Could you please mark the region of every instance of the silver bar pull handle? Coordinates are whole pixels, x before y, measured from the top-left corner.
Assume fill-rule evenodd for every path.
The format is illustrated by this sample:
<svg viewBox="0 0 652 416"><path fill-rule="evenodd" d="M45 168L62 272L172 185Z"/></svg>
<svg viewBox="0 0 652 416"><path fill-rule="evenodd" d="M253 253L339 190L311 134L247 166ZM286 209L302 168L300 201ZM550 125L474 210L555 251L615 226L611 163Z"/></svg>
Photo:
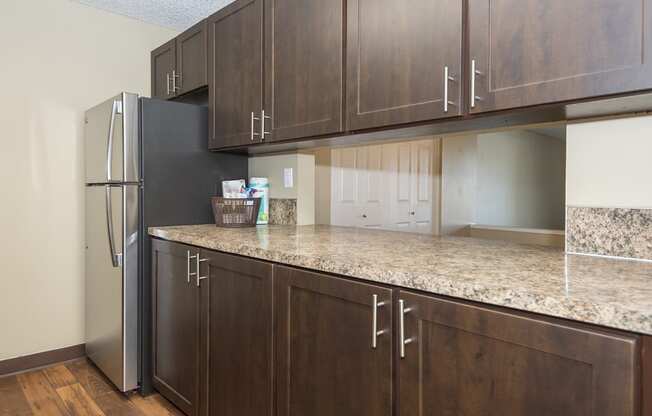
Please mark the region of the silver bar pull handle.
<svg viewBox="0 0 652 416"><path fill-rule="evenodd" d="M449 100L449 82L456 81L456 78L450 74L449 67L445 65L444 70L444 113L448 113L450 105L454 106L456 105L454 101Z"/></svg>
<svg viewBox="0 0 652 416"><path fill-rule="evenodd" d="M199 258L199 254L195 255L190 255L190 251L187 251L187 263L188 261L187 270L187 283L190 284L190 281L191 277L197 276L198 272L198 269L194 272L191 271L191 264L190 260Z"/></svg>
<svg viewBox="0 0 652 416"><path fill-rule="evenodd" d="M481 71L477 70L476 60L474 58L471 62L471 108L476 108L476 101L480 101L483 99L476 95L476 77L484 74Z"/></svg>
<svg viewBox="0 0 652 416"><path fill-rule="evenodd" d="M190 250L187 250L187 283L190 283L191 266L190 259L191 261L191 257Z"/></svg>
<svg viewBox="0 0 652 416"><path fill-rule="evenodd" d="M405 326L404 317L407 313L411 311L411 308L405 308L404 300L399 300L399 340L400 358L405 358L406 355L405 350L405 346L413 342L415 340L412 338L405 339Z"/></svg>
<svg viewBox="0 0 652 416"><path fill-rule="evenodd" d="M110 255L113 267L116 268L122 266L122 254L115 251L115 241L113 227L112 203L111 198L111 185L105 185L106 216L107 226L107 232L109 244Z"/></svg>
<svg viewBox="0 0 652 416"><path fill-rule="evenodd" d="M175 92L178 91L182 88L179 86L177 86L177 82L176 81L178 77L180 82L181 78L179 74L176 74L176 70L173 70L172 73L172 85L173 85L172 89L173 93L177 93ZM179 81L179 85L181 84Z"/></svg>
<svg viewBox="0 0 652 416"><path fill-rule="evenodd" d="M113 102L112 109L110 117L110 121L107 142L106 172L107 176L107 181L111 182L112 178L112 160L113 142L114 130L116 115L122 113L122 102L117 100Z"/></svg>
<svg viewBox="0 0 652 416"><path fill-rule="evenodd" d="M210 269L209 272L206 276L201 276L200 269L200 265L202 262L206 262L209 260L207 259L201 259L199 253L197 253L196 257L195 255L196 261L196 271L197 269L196 278L196 286L200 288L200 281L209 278L210 274Z"/></svg>
<svg viewBox="0 0 652 416"><path fill-rule="evenodd" d="M168 73L166 73L166 95L170 95L170 74Z"/></svg>
<svg viewBox="0 0 652 416"><path fill-rule="evenodd" d="M251 112L250 138L252 142L253 141L255 140L255 137L260 136L260 134L255 132L255 121L257 121L261 119L256 117L255 116L254 112Z"/></svg>
<svg viewBox="0 0 652 416"><path fill-rule="evenodd" d="M271 117L266 115L265 112L265 110L262 110L261 113L261 119L260 117L261 123L261 140L263 140L265 139L265 135L271 135L271 132L266 131L265 128L265 121L266 119L270 119L271 121Z"/></svg>
<svg viewBox="0 0 652 416"><path fill-rule="evenodd" d="M372 340L371 345L372 349L377 349L377 337L387 332L385 329L381 330L378 330L378 308L385 306L385 302L378 302L378 295L374 294L372 297Z"/></svg>

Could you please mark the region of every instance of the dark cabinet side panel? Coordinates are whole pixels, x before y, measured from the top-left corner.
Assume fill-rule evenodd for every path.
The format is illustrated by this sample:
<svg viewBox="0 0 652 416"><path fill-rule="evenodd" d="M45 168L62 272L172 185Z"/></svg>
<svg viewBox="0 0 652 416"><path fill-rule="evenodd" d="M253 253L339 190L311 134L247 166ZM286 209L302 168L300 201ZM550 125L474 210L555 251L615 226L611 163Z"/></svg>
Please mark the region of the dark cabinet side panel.
<svg viewBox="0 0 652 416"><path fill-rule="evenodd" d="M176 61L176 40L173 39L151 52L151 97L155 98L164 99L172 98L175 95L172 86L171 78L175 69Z"/></svg>
<svg viewBox="0 0 652 416"><path fill-rule="evenodd" d="M153 385L160 393L190 416L197 414L199 395L200 323L199 316L200 304L199 289L187 279L188 251L193 251L191 247L176 243L152 239L152 288L153 292L152 303L153 325Z"/></svg>
<svg viewBox="0 0 652 416"><path fill-rule="evenodd" d="M276 300L278 321L277 330L276 376L277 384L277 416L390 416L392 412L392 317L391 290L373 285L359 283L301 270L280 266L275 268ZM373 295L377 295L379 301L385 304L377 309L377 330L383 332L377 336L377 347L372 347L373 313Z"/></svg>
<svg viewBox="0 0 652 416"><path fill-rule="evenodd" d="M237 0L208 18L209 48L209 117L210 133L209 148L214 149L260 142L260 135L252 137L252 131L259 134L260 124L258 120L254 125L252 118L252 112L259 119L263 104L263 0Z"/></svg>
<svg viewBox="0 0 652 416"><path fill-rule="evenodd" d="M208 267L202 270L210 282L209 346L208 403L208 414L230 416L273 416L272 400L273 396L273 280L271 264L242 257L202 250L202 258L208 259Z"/></svg>
<svg viewBox="0 0 652 416"><path fill-rule="evenodd" d="M266 15L265 46L265 112L272 118L265 121L266 130L272 134L264 139L276 141L342 132L343 90L344 17L345 0L306 1L302 0L266 0L265 5Z"/></svg>
<svg viewBox="0 0 652 416"><path fill-rule="evenodd" d="M405 303L405 338L411 341L405 348L405 356L399 363L400 414L424 414L482 416L488 414L506 416L633 416L639 415L639 350L637 337L590 331L544 320L509 314L490 309L401 291L399 296Z"/></svg>
<svg viewBox="0 0 652 416"><path fill-rule="evenodd" d="M463 0L417 0L407 1L385 0L349 0L347 18L347 128L353 130L423 121L461 115L462 28ZM445 109L445 90L451 103ZM448 67L451 80L445 79L445 67Z"/></svg>
<svg viewBox="0 0 652 416"><path fill-rule="evenodd" d="M207 26L206 21L202 21L189 29L177 37L176 43L177 47L177 62L176 67L178 94L184 94L199 88L204 87L208 84L207 75L207 59L208 45Z"/></svg>
<svg viewBox="0 0 652 416"><path fill-rule="evenodd" d="M652 0L582 0L564 1L542 0L469 0L470 61L476 61L475 89L476 101L472 113L589 98L652 88Z"/></svg>

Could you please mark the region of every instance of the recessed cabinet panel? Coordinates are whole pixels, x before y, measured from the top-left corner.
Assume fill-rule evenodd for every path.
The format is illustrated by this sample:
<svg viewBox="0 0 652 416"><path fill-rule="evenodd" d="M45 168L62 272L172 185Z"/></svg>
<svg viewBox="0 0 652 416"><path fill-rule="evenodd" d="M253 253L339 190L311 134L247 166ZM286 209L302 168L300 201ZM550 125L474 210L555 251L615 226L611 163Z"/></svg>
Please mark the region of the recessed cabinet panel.
<svg viewBox="0 0 652 416"><path fill-rule="evenodd" d="M172 78L176 63L176 40L174 39L154 50L151 54L151 96L154 98L167 99L172 98L175 94L172 82Z"/></svg>
<svg viewBox="0 0 652 416"><path fill-rule="evenodd" d="M392 412L392 290L372 285L359 283L286 267L276 267L275 271L276 287L276 302L278 314L276 367L277 393L277 415L282 416L390 416ZM374 319L374 294L376 298L376 319Z"/></svg>
<svg viewBox="0 0 652 416"><path fill-rule="evenodd" d="M343 88L344 0L307 1L303 0L266 0L265 57L265 86L266 90L265 111L272 118L265 121L266 130L271 134L265 138L274 141L334 133L343 131Z"/></svg>
<svg viewBox="0 0 652 416"><path fill-rule="evenodd" d="M273 364L273 303L272 264L241 257L203 250L202 257L207 260L207 267L203 270L210 282L210 299L209 374L208 415L264 416L273 414L272 409L273 388L272 384Z"/></svg>
<svg viewBox="0 0 652 416"><path fill-rule="evenodd" d="M197 415L199 398L200 320L200 289L193 284L194 280L188 281L189 261L188 256L196 254L199 250L185 245L152 239L152 278L153 296L152 300L153 318L153 385L160 393L190 416Z"/></svg>
<svg viewBox="0 0 652 416"><path fill-rule="evenodd" d="M550 416L637 416L638 349L636 337L589 331L549 321L509 314L481 307L418 295L401 291L399 297L404 303L404 327L399 328L399 352L401 340L408 341L399 360L399 415L416 414L450 416L485 416L490 408L490 414L505 416Z"/></svg>
<svg viewBox="0 0 652 416"><path fill-rule="evenodd" d="M348 4L347 23L348 40L347 45L347 126L351 130L414 122L461 115L462 6L462 0L417 0L407 1L385 0L350 0ZM447 68L450 79L445 78Z"/></svg>
<svg viewBox="0 0 652 416"><path fill-rule="evenodd" d="M183 94L207 85L207 29L206 22L203 21L192 27L177 37L177 62L175 75L177 75L176 84L178 90L178 94Z"/></svg>
<svg viewBox="0 0 652 416"><path fill-rule="evenodd" d="M476 74L472 73L470 101L472 113L588 98L652 88L652 54L652 0L575 0L571 1L541 0L469 0L470 64L475 63Z"/></svg>
<svg viewBox="0 0 652 416"><path fill-rule="evenodd" d="M260 142L260 120L252 119L252 114L259 119L263 106L263 0L238 0L208 18L209 48L209 149L243 145Z"/></svg>

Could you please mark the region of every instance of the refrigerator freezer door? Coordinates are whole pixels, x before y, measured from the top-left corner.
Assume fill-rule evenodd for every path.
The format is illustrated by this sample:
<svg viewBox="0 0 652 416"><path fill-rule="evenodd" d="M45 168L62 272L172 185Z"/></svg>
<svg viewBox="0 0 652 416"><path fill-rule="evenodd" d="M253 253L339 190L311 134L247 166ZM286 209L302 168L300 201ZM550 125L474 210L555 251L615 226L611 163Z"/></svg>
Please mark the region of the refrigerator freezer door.
<svg viewBox="0 0 652 416"><path fill-rule="evenodd" d="M122 93L88 110L85 116L85 143L86 183L90 184L136 182L140 180L139 167L139 137L138 133L139 125L138 98L136 94Z"/></svg>
<svg viewBox="0 0 652 416"><path fill-rule="evenodd" d="M138 219L139 187L135 185L102 185L86 187L86 351L88 356L122 392L137 389L138 367L137 359L138 267Z"/></svg>

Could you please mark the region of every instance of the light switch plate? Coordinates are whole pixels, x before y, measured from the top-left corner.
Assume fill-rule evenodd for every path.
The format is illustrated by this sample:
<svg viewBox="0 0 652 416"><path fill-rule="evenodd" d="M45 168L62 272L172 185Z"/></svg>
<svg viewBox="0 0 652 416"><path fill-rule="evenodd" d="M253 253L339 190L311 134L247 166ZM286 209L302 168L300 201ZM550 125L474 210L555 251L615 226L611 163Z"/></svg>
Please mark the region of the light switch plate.
<svg viewBox="0 0 652 416"><path fill-rule="evenodd" d="M291 188L294 186L293 183L293 168L284 168L284 176L283 174L284 180L284 187L287 188Z"/></svg>

